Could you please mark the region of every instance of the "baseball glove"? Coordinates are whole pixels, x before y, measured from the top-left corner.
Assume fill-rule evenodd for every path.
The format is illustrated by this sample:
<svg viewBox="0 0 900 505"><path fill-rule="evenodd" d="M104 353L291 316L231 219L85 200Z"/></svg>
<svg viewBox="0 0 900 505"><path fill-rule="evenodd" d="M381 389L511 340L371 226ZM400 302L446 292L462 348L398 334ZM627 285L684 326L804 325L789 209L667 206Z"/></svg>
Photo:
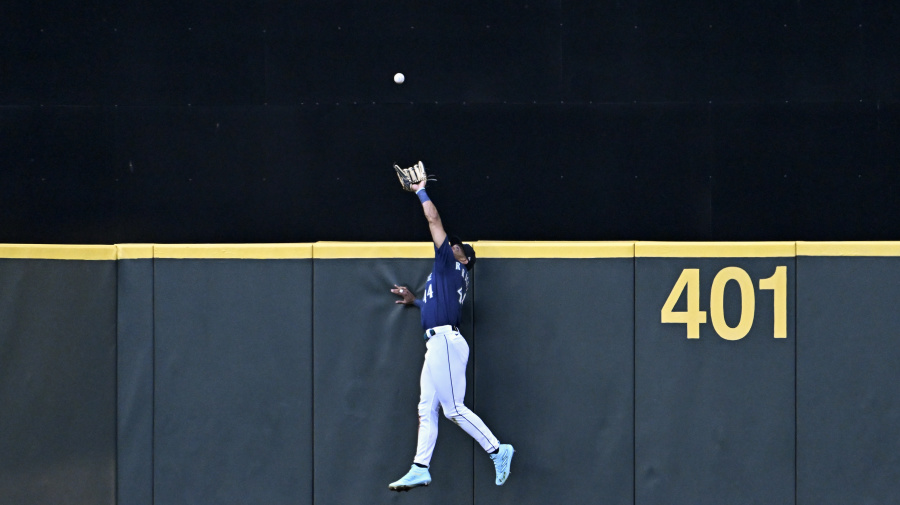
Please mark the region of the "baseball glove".
<svg viewBox="0 0 900 505"><path fill-rule="evenodd" d="M422 162L418 161L416 164L408 168L401 168L395 164L394 167L402 187L407 191L414 191L412 185L420 183L427 179L425 168Z"/></svg>

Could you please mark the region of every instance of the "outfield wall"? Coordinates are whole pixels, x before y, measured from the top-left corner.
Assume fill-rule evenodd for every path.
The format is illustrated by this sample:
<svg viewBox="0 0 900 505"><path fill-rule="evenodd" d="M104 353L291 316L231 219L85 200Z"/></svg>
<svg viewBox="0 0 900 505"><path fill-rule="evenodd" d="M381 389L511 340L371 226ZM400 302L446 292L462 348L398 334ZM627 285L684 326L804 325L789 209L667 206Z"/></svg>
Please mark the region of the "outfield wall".
<svg viewBox="0 0 900 505"><path fill-rule="evenodd" d="M404 284L421 292L432 261L429 243L322 243L237 245L0 246L0 503L160 505L165 504L428 503L794 504L887 503L900 493L900 443L895 435L900 413L896 304L900 299L900 243L649 243L477 242L479 258L461 328L471 348L466 401L502 440L516 445L513 473L505 487L495 487L491 462L460 429L444 419L432 466L433 485L406 495L388 492L386 484L405 473L415 450L418 379L424 350L417 309L393 304L392 284Z"/></svg>

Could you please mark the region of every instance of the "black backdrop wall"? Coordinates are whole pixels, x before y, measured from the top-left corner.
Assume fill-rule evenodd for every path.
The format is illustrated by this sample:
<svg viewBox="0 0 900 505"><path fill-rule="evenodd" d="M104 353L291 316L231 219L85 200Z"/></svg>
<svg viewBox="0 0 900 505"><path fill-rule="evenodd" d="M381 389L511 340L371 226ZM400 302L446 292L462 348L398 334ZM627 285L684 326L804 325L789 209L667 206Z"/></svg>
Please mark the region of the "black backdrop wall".
<svg viewBox="0 0 900 505"><path fill-rule="evenodd" d="M448 225L469 239L604 240L823 240L891 239L900 235L900 215L893 197L900 185L900 3L885 1L634 2L302 2L126 3L98 0L91 2L5 2L0 15L0 242L99 243L152 242L300 242L322 240L428 240L416 204L398 191L390 166L423 160L439 179L431 191ZM406 73L404 85L392 82L394 72Z"/></svg>

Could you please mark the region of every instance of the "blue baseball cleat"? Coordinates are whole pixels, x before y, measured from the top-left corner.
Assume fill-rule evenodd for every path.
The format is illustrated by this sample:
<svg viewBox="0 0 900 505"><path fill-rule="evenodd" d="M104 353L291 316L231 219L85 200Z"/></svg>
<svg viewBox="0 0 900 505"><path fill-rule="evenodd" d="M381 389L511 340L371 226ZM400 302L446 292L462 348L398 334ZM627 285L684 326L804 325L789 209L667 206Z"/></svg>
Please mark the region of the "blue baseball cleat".
<svg viewBox="0 0 900 505"><path fill-rule="evenodd" d="M510 473L511 460L515 451L512 445L508 444L501 444L497 453L489 455L494 462L496 473L495 485L502 486L507 479Z"/></svg>
<svg viewBox="0 0 900 505"><path fill-rule="evenodd" d="M413 488L423 486L427 486L430 484L431 480L430 474L427 468L422 468L413 464L409 472L399 480L390 484L389 489L393 491L407 491Z"/></svg>

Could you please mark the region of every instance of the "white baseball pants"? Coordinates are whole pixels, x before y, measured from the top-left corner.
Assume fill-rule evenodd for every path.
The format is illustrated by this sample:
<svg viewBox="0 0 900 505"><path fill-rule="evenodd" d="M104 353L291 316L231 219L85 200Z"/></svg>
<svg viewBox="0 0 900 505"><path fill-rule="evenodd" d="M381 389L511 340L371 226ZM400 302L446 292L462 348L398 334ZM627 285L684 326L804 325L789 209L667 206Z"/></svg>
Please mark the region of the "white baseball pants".
<svg viewBox="0 0 900 505"><path fill-rule="evenodd" d="M421 394L418 407L419 421L417 451L414 462L426 466L430 464L438 433L438 407L442 409L444 416L458 425L477 441L485 451L490 452L499 448L499 441L476 414L464 405L466 382L465 372L470 349L464 338L449 326L436 328L436 331L445 330L431 337L426 344L427 349L420 380Z"/></svg>

